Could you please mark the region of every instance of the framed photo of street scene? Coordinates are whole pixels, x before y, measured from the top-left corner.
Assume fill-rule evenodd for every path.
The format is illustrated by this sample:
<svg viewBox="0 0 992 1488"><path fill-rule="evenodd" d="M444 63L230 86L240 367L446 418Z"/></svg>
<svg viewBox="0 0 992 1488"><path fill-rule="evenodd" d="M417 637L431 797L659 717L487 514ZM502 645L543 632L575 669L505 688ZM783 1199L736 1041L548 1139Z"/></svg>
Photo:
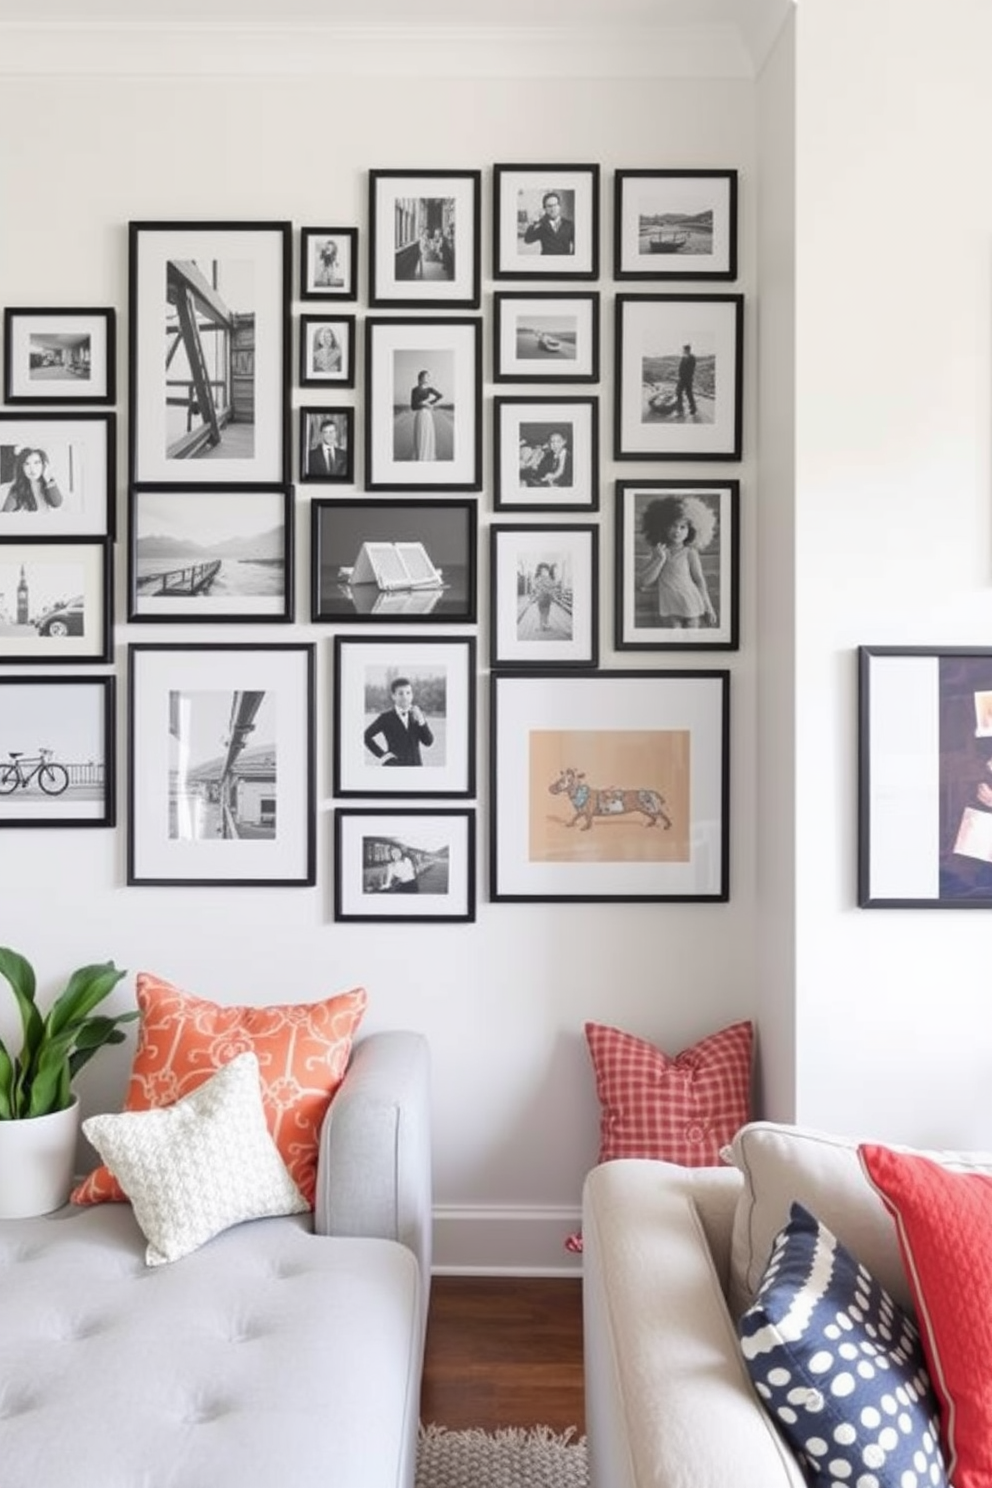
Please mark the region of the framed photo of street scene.
<svg viewBox="0 0 992 1488"><path fill-rule="evenodd" d="M150 487L132 488L129 497L129 620L149 623L258 622L289 622L293 617L293 499L291 486L262 489L227 490L208 487L180 491Z"/></svg>
<svg viewBox="0 0 992 1488"><path fill-rule="evenodd" d="M130 222L129 227L129 415L130 481L163 487L286 484L290 479L289 375L292 224L285 222Z"/></svg>
<svg viewBox="0 0 992 1488"><path fill-rule="evenodd" d="M493 672L490 681L490 897L497 901L726 901L729 897L729 671L559 671Z"/></svg>
<svg viewBox="0 0 992 1488"><path fill-rule="evenodd" d="M340 484L352 484L354 479L355 435L355 411L349 406L307 406L299 408L299 451L300 459L299 480L305 483Z"/></svg>
<svg viewBox="0 0 992 1488"><path fill-rule="evenodd" d="M734 280L737 276L737 172L733 170L617 170L614 179L614 277L618 280Z"/></svg>
<svg viewBox="0 0 992 1488"><path fill-rule="evenodd" d="M482 483L481 392L481 320L477 317L453 317L445 319L374 317L366 320L366 410L365 489L416 492L420 490L478 491Z"/></svg>
<svg viewBox="0 0 992 1488"><path fill-rule="evenodd" d="M461 797L475 794L475 724L476 642L473 636L450 638L336 638L334 645L334 795L341 797Z"/></svg>
<svg viewBox="0 0 992 1488"><path fill-rule="evenodd" d="M494 429L494 509L526 512L569 511L596 511L599 507L599 400L595 397L538 398L522 396L496 396L493 401Z"/></svg>
<svg viewBox="0 0 992 1488"><path fill-rule="evenodd" d="M992 909L992 650L987 647L861 646L858 650L859 741L858 905L863 908Z"/></svg>
<svg viewBox="0 0 992 1488"><path fill-rule="evenodd" d="M80 678L56 677L0 677L0 715L4 720L4 751L0 763L0 829L34 827L113 827L116 817L115 736L116 678L111 675Z"/></svg>
<svg viewBox="0 0 992 1488"><path fill-rule="evenodd" d="M4 313L4 399L8 405L39 404L108 405L116 400L116 311L112 308L89 308L75 309L6 307Z"/></svg>
<svg viewBox="0 0 992 1488"><path fill-rule="evenodd" d="M299 386L311 388L341 387L350 388L355 386L356 369L355 330L357 318L353 315L304 315L299 317Z"/></svg>
<svg viewBox="0 0 992 1488"><path fill-rule="evenodd" d="M114 535L116 482L116 414L103 412L54 413L52 412L0 412L0 537Z"/></svg>
<svg viewBox="0 0 992 1488"><path fill-rule="evenodd" d="M369 304L373 307L414 307L432 309L477 309L480 303L480 172L476 170L402 171L370 170L369 175Z"/></svg>
<svg viewBox="0 0 992 1488"><path fill-rule="evenodd" d="M521 165L499 164L494 167L493 250L493 271L495 279L533 279L592 280L598 277L600 169L598 165Z"/></svg>
<svg viewBox="0 0 992 1488"><path fill-rule="evenodd" d="M475 921L475 812L465 809L362 810L340 807L335 813L334 881L334 919L341 921Z"/></svg>
<svg viewBox="0 0 992 1488"><path fill-rule="evenodd" d="M357 281L358 229L354 227L301 227L300 232L300 299L305 301L330 299L348 301L357 299Z"/></svg>
<svg viewBox="0 0 992 1488"><path fill-rule="evenodd" d="M0 539L0 664L88 663L110 661L112 653L112 542L108 539L42 537L25 540Z"/></svg>
<svg viewBox="0 0 992 1488"><path fill-rule="evenodd" d="M594 667L598 661L598 560L599 530L597 525L559 524L545 527L527 524L493 524L490 528L490 608L491 666L496 667Z"/></svg>
<svg viewBox="0 0 992 1488"><path fill-rule="evenodd" d="M599 377L599 292L528 291L524 292L495 292L493 299L494 381L577 383L596 382Z"/></svg>
<svg viewBox="0 0 992 1488"><path fill-rule="evenodd" d="M616 482L615 537L615 645L618 650L734 650L738 648L739 583L739 482L699 480L639 481Z"/></svg>
<svg viewBox="0 0 992 1488"><path fill-rule="evenodd" d="M616 385L614 457L619 460L740 460L742 443L743 295L733 294L707 296L667 295L617 295L616 300Z"/></svg>
<svg viewBox="0 0 992 1488"><path fill-rule="evenodd" d="M305 886L315 883L314 646L309 644L228 644L175 646L142 643L129 646L128 793L127 883L134 885Z"/></svg>

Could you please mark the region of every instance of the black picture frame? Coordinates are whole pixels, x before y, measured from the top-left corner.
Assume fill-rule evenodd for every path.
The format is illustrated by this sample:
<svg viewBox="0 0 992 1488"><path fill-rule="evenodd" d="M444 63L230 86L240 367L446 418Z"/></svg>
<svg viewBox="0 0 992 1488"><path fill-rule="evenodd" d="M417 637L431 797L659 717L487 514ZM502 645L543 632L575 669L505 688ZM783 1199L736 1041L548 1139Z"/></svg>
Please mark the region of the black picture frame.
<svg viewBox="0 0 992 1488"><path fill-rule="evenodd" d="M535 512L591 512L599 510L599 400L597 396L571 395L558 397L496 396L493 400L493 508L498 511Z"/></svg>
<svg viewBox="0 0 992 1488"><path fill-rule="evenodd" d="M319 301L323 300L352 301L357 298L358 274L358 228L353 226L341 227L302 226L300 231L299 297L303 301Z"/></svg>
<svg viewBox="0 0 992 1488"><path fill-rule="evenodd" d="M5 721L5 754L0 766L0 828L108 828L116 825L116 679L112 674L95 676L0 676L0 715ZM47 790L39 788L42 747L57 769L46 776ZM10 743L22 745L15 765ZM13 769L18 778L11 788L9 771Z"/></svg>
<svg viewBox="0 0 992 1488"><path fill-rule="evenodd" d="M478 309L480 302L481 171L477 170L374 170L369 170L369 303L372 308Z"/></svg>
<svg viewBox="0 0 992 1488"><path fill-rule="evenodd" d="M110 405L116 401L116 309L107 307L62 308L6 306L4 312L4 401L9 405Z"/></svg>
<svg viewBox="0 0 992 1488"><path fill-rule="evenodd" d="M734 281L737 277L738 171L722 169L620 169L614 175L614 278L619 281L680 280Z"/></svg>
<svg viewBox="0 0 992 1488"><path fill-rule="evenodd" d="M598 164L496 164L493 169L493 275L496 280L547 279L578 281L599 278L599 235L600 171Z"/></svg>
<svg viewBox="0 0 992 1488"><path fill-rule="evenodd" d="M298 383L303 388L354 388L356 380L356 316L352 314L339 314L326 312L322 314L304 314L299 317L299 346Z"/></svg>
<svg viewBox="0 0 992 1488"><path fill-rule="evenodd" d="M0 412L0 536L115 536L116 526L117 416L112 412ZM24 505L17 490L23 482L22 460L32 452L42 457L38 477L45 485L54 480L58 506L52 506L52 496L35 491L24 491Z"/></svg>
<svg viewBox="0 0 992 1488"><path fill-rule="evenodd" d="M577 384L593 383L599 380L600 350L600 296L598 291L496 291L493 297L493 381L498 382Z"/></svg>
<svg viewBox="0 0 992 1488"><path fill-rule="evenodd" d="M355 409L350 405L307 405L299 407L299 479L302 484L354 484L355 460ZM323 431L326 424L334 430L334 440L328 443L328 454L324 453Z"/></svg>
<svg viewBox="0 0 992 1488"><path fill-rule="evenodd" d="M334 857L334 917L337 922L474 922L476 910L475 811L464 808L355 809L339 807L335 812ZM399 870L389 870L389 860L395 860Z"/></svg>
<svg viewBox="0 0 992 1488"><path fill-rule="evenodd" d="M490 526L490 654L492 668L590 668L599 664L599 528L597 524L557 523L550 525L496 522Z"/></svg>
<svg viewBox="0 0 992 1488"><path fill-rule="evenodd" d="M13 613L0 598L0 665L73 665L106 662L112 660L113 634L113 542L108 538L42 536L23 539L0 539L0 595L15 599Z"/></svg>

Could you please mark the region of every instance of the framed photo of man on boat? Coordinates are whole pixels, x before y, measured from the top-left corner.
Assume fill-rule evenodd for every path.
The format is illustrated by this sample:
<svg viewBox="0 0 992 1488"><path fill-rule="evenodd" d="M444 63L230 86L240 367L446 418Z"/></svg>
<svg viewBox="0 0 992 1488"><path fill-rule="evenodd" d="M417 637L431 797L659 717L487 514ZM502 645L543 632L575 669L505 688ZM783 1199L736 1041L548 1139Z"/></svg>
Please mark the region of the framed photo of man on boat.
<svg viewBox="0 0 992 1488"><path fill-rule="evenodd" d="M530 279L593 280L598 277L599 249L599 165L521 165L499 164L494 167L493 250L493 271L495 279Z"/></svg>
<svg viewBox="0 0 992 1488"><path fill-rule="evenodd" d="M614 179L614 277L618 280L692 280L731 281L737 278L737 172L733 170L671 170L617 170Z"/></svg>
<svg viewBox="0 0 992 1488"><path fill-rule="evenodd" d="M165 487L280 485L290 480L290 315L292 228L289 222L130 222L129 227L129 473L131 483Z"/></svg>

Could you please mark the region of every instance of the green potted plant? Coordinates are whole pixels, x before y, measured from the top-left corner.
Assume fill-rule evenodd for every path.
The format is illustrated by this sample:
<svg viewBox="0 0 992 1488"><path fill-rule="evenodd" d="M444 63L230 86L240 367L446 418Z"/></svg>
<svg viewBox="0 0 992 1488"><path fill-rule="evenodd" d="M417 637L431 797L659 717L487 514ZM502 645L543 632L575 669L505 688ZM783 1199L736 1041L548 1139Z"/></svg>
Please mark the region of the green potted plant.
<svg viewBox="0 0 992 1488"><path fill-rule="evenodd" d="M49 1212L66 1202L71 1188L79 1119L78 1098L71 1087L80 1069L105 1045L122 1043L126 1036L121 1026L139 1016L136 1010L112 1016L94 1012L126 973L109 961L76 969L44 1016L36 1005L36 974L26 958L10 948L0 947L0 975L9 983L20 1017L22 1036L19 1052L13 1054L0 1038L0 1218L12 1218Z"/></svg>

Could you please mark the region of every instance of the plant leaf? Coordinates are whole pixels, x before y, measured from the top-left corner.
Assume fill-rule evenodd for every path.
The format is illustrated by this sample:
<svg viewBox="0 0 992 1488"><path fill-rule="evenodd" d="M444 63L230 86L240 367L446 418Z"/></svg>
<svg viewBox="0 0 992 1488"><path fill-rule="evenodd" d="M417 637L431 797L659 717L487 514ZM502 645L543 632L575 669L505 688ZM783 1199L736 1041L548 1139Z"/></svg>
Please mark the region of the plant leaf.
<svg viewBox="0 0 992 1488"><path fill-rule="evenodd" d="M13 1061L2 1040L0 1040L0 1119L10 1119L13 1115L13 1101L14 1067Z"/></svg>
<svg viewBox="0 0 992 1488"><path fill-rule="evenodd" d="M116 968L113 961L79 968L73 972L68 983L51 1008L46 1019L46 1029L51 1034L58 1034L71 1022L82 1020L108 995L113 988L126 974L125 970Z"/></svg>
<svg viewBox="0 0 992 1488"><path fill-rule="evenodd" d="M18 1065L30 1066L43 1035L44 1023L35 1003L36 983L34 971L29 962L17 952L7 947L0 947L0 973L8 982L14 995L21 1021L23 1033L22 1047L19 1060L15 1061L15 1071Z"/></svg>

